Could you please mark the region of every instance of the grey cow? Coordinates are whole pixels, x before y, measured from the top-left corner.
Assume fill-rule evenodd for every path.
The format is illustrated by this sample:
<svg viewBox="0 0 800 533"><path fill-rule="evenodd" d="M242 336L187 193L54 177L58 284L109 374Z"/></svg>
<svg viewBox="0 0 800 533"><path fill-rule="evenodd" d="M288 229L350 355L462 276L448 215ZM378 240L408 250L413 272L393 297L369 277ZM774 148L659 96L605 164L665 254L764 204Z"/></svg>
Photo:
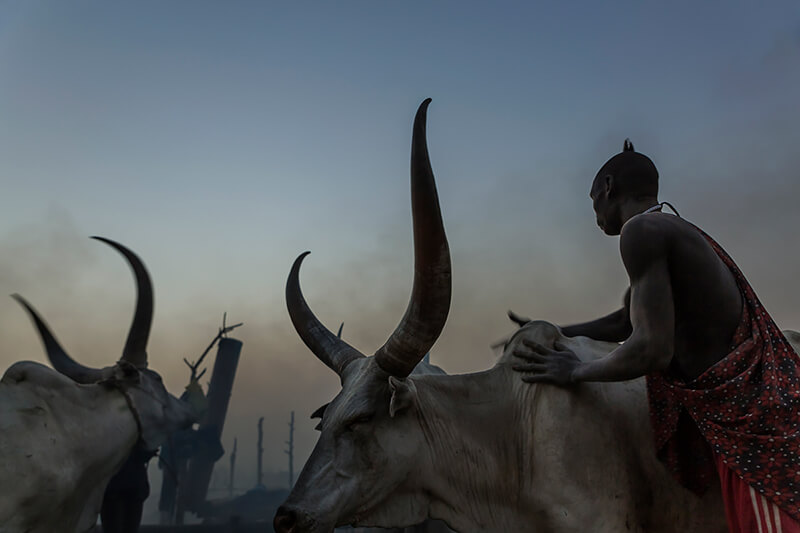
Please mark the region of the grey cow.
<svg viewBox="0 0 800 533"><path fill-rule="evenodd" d="M299 269L305 253L295 261L287 283L287 303L293 324L310 351L341 377L342 390L322 411L321 435L291 494L274 518L277 533L325 533L340 525L403 527L431 518L442 520L459 532L594 532L705 533L726 531L720 493L713 490L700 499L677 484L655 456L643 379L620 383L586 383L569 392L553 386L524 384L511 368L513 350L526 337L549 347L558 340L584 359L601 357L617 345L583 338L565 338L555 325L536 321L518 330L495 366L487 371L462 375L408 375L437 338L445 322L450 302L450 259L425 138L426 100L417 112L412 139L411 182L415 251L415 274L411 299L400 325L375 355L368 357L334 335L314 317L299 288Z"/></svg>
<svg viewBox="0 0 800 533"><path fill-rule="evenodd" d="M48 356L56 371L35 362L19 362L11 366L0 379L0 533L23 533L84 532L94 528L108 481L124 462L137 442L141 441L147 449L155 449L174 431L191 425L196 417L190 406L171 395L165 388L159 375L149 368L146 350L153 310L152 286L144 265L134 253L116 242L98 238L120 252L128 261L135 276L138 292L135 314L121 358L115 365L100 369L85 367L68 356L35 310L19 296L15 296L30 314L41 336Z"/></svg>

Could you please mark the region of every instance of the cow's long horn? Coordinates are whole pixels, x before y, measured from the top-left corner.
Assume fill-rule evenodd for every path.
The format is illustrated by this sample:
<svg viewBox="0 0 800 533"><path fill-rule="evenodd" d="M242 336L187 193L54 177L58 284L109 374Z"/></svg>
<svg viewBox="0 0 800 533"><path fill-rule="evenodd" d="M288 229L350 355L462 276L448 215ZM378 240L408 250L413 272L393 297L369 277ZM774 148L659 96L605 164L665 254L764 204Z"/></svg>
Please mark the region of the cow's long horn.
<svg viewBox="0 0 800 533"><path fill-rule="evenodd" d="M44 321L30 304L18 294L13 294L12 297L23 306L31 317L39 333L45 348L48 358L55 369L59 372L79 383L85 384L94 383L103 380L103 374L101 370L84 366L72 359L64 350L58 342Z"/></svg>
<svg viewBox="0 0 800 533"><path fill-rule="evenodd" d="M415 264L414 279L412 293L407 309L400 323L387 341L375 354L377 364L393 376L406 377L430 349L439 336L448 316L451 296L451 267L449 250L441 215L437 191L428 153L426 138L426 112L431 99L426 99L419 107L414 121L411 158L411 187Z"/></svg>
<svg viewBox="0 0 800 533"><path fill-rule="evenodd" d="M133 319L125 345L121 359L130 363L139 368L147 368L147 356L146 349L152 321L153 311L153 292L150 277L141 259L134 253L124 246L112 240L96 236L91 237L107 244L122 254L128 262L134 274L137 288L137 303Z"/></svg>
<svg viewBox="0 0 800 533"><path fill-rule="evenodd" d="M286 299L288 311L294 327L307 347L325 364L341 376L346 365L355 359L365 356L326 328L314 315L303 296L299 282L299 272L303 259L311 252L304 252L295 260L290 272L286 286Z"/></svg>

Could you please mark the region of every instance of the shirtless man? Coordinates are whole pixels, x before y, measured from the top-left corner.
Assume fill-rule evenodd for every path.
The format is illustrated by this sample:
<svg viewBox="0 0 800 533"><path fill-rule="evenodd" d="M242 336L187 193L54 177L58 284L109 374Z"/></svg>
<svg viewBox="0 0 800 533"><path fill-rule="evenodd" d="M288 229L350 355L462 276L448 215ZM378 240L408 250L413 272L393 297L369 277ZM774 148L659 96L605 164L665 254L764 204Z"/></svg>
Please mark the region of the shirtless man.
<svg viewBox="0 0 800 533"><path fill-rule="evenodd" d="M658 173L654 164L626 139L623 150L600 168L592 185L590 195L600 228L608 235L620 237L620 252L631 283L622 309L596 320L561 328L564 336L581 336L624 343L601 360L583 362L559 344L551 348L528 342L514 354L522 360L515 368L526 382L571 386L586 381L621 381L646 376L657 453L681 483L700 493L719 475L731 532L779 531L800 533L800 470L794 464L800 457L800 359L772 321L730 257L706 233L678 216L662 213L658 197ZM512 321L525 322L511 313Z"/></svg>

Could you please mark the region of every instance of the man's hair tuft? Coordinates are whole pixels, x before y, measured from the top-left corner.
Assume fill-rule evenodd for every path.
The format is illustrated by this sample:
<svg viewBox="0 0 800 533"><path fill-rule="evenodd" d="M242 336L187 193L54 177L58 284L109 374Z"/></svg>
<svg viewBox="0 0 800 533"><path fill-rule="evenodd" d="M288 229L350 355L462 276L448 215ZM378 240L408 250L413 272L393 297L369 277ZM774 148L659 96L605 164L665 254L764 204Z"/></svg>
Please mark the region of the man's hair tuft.
<svg viewBox="0 0 800 533"><path fill-rule="evenodd" d="M623 148L623 152L635 152L634 147L632 143L629 138L626 138L624 142Z"/></svg>

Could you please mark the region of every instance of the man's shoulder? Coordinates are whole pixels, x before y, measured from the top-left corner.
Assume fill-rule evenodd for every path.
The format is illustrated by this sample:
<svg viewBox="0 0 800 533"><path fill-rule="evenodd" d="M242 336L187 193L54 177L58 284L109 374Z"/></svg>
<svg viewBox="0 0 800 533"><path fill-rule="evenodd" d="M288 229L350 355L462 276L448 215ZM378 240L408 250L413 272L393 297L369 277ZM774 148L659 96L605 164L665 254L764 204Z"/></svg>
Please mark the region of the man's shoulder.
<svg viewBox="0 0 800 533"><path fill-rule="evenodd" d="M626 222L620 234L620 250L624 263L629 266L649 264L655 261L666 259L668 255L675 253L675 240L686 241L687 237L691 240L699 238L700 234L692 225L676 216L668 214L656 213L636 215Z"/></svg>
<svg viewBox="0 0 800 533"><path fill-rule="evenodd" d="M711 246L700 229L680 217L668 214L657 213L639 215L632 218L624 225L620 234L620 249L625 262L629 258L638 258L644 260L676 255L680 256L687 253L697 254L699 250L705 249L711 252Z"/></svg>
<svg viewBox="0 0 800 533"><path fill-rule="evenodd" d="M623 252L627 251L634 253L639 250L647 250L651 252L665 245L668 237L676 231L673 222L667 219L670 215L654 213L634 216L624 224L620 233L620 246Z"/></svg>
<svg viewBox="0 0 800 533"><path fill-rule="evenodd" d="M620 235L622 241L627 241L636 244L652 240L654 245L660 243L665 244L674 237L679 237L683 238L688 235L696 237L700 235L697 229L691 224L677 216L664 213L651 213L634 216L623 225Z"/></svg>

